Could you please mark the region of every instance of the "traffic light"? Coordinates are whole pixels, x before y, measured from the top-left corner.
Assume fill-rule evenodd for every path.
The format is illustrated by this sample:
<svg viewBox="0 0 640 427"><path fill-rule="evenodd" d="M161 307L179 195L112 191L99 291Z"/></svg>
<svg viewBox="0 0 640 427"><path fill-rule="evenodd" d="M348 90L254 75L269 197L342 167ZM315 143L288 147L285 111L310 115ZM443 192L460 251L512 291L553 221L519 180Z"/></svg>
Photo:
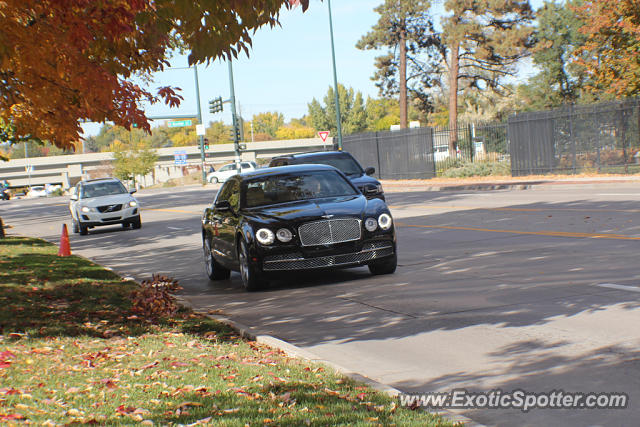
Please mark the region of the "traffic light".
<svg viewBox="0 0 640 427"><path fill-rule="evenodd" d="M215 113L222 112L223 110L223 102L221 96L210 101L209 102L210 109L210 113Z"/></svg>
<svg viewBox="0 0 640 427"><path fill-rule="evenodd" d="M231 139L235 142L239 142L241 139L240 127L236 124L235 127L233 124L229 132L230 134Z"/></svg>
<svg viewBox="0 0 640 427"><path fill-rule="evenodd" d="M204 141L204 149L207 150L209 149L209 142L208 138L204 138L203 143Z"/></svg>

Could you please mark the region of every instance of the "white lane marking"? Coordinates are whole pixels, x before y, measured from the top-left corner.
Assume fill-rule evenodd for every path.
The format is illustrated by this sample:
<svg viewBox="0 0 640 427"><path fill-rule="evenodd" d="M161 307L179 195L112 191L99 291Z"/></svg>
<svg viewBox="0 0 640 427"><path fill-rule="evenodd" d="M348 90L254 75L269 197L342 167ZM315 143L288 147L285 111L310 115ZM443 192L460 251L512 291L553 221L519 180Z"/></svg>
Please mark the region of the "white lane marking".
<svg viewBox="0 0 640 427"><path fill-rule="evenodd" d="M636 292L640 292L640 287L623 285L613 284L609 283L605 283L603 284L599 284L596 286L607 288L621 290Z"/></svg>
<svg viewBox="0 0 640 427"><path fill-rule="evenodd" d="M168 229L175 230L182 230L182 228L172 227L167 227Z"/></svg>
<svg viewBox="0 0 640 427"><path fill-rule="evenodd" d="M630 193L597 193L596 196L623 196L627 197L629 196L633 196L637 195L637 192L633 191L628 192Z"/></svg>

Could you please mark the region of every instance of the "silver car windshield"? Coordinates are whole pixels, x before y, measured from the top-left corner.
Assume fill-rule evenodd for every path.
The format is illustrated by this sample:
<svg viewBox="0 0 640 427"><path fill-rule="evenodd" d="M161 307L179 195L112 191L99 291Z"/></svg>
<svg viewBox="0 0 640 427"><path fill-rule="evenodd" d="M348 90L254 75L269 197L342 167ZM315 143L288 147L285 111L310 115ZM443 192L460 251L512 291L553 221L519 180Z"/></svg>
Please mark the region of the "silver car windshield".
<svg viewBox="0 0 640 427"><path fill-rule="evenodd" d="M348 181L335 171L315 171L309 172L273 175L259 178L244 183L245 189L245 201L244 205L248 208L294 201L330 197L354 195L359 194Z"/></svg>
<svg viewBox="0 0 640 427"><path fill-rule="evenodd" d="M128 193L125 187L119 182L112 181L108 182L105 182L86 184L82 186L79 198L82 199L106 196L111 195L123 194Z"/></svg>

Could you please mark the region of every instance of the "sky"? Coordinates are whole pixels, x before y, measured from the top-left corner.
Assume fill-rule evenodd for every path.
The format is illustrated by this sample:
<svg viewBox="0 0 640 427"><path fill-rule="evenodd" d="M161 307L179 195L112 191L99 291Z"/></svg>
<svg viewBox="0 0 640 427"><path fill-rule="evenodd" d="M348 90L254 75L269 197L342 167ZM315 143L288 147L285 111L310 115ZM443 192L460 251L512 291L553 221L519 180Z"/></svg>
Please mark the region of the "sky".
<svg viewBox="0 0 640 427"><path fill-rule="evenodd" d="M303 13L300 7L290 10L283 9L280 17L281 27L259 29L253 37L253 46L248 57L243 53L232 64L236 100L239 111L247 121L260 112L275 111L283 113L286 123L293 118L302 118L307 112L307 105L314 98L322 101L329 87L333 85L331 47L327 1L311 0L307 11ZM378 97L378 90L371 78L375 71L374 58L384 53L380 51L360 50L355 47L357 41L371 29L380 16L372 10L383 0L334 0L331 2L337 74L338 82L362 93L364 97ZM183 115L196 115L197 109L194 73L193 69L183 69L188 65L186 56L177 56L171 60L172 68L155 75L155 83L151 88L168 85L180 87L184 99L178 109L171 109L158 104L144 108L148 116ZM231 124L230 104L225 104L223 113L209 114L209 101L220 96L225 100L230 97L228 63L221 61L215 61L208 65L198 65L198 75L203 123L220 120ZM99 130L102 124L91 123L83 126L86 136L95 135ZM434 20L439 21L444 12L442 8L442 0L435 0ZM531 0L532 6L537 9L543 0Z"/></svg>

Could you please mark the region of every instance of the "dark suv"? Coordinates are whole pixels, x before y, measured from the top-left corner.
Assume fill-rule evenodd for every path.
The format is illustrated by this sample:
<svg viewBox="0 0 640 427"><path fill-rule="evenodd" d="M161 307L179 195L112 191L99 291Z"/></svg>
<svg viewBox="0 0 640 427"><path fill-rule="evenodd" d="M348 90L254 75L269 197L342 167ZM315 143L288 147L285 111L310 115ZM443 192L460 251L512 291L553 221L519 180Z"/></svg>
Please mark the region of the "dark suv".
<svg viewBox="0 0 640 427"><path fill-rule="evenodd" d="M324 164L332 166L343 172L360 191L368 198L377 198L385 200L385 198L382 186L378 180L371 176L375 173L375 168L371 167L364 169L352 155L347 152L341 151L323 151L321 152L313 152L303 153L274 157L270 162L269 167L303 164Z"/></svg>

